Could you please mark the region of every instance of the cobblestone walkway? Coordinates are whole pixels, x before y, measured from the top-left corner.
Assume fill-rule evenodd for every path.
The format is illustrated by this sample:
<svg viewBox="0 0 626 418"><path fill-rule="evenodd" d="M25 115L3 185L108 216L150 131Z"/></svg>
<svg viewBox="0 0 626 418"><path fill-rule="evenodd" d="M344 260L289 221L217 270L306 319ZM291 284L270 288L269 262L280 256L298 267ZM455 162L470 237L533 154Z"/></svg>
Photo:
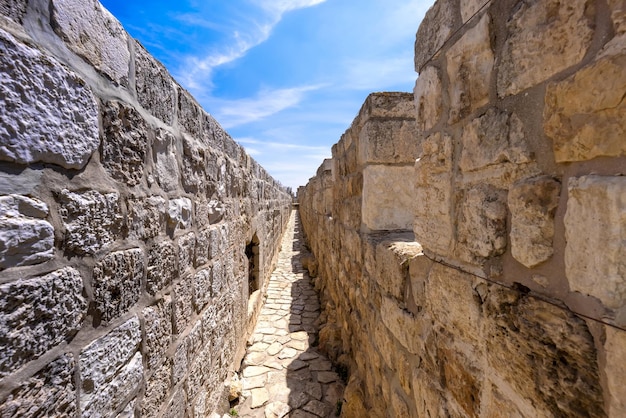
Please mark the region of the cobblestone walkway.
<svg viewBox="0 0 626 418"><path fill-rule="evenodd" d="M300 418L335 417L344 388L338 375L332 370L330 361L317 351L317 322L320 312L319 301L308 274L304 273L300 260L303 245L298 213L294 210L291 214L289 225L282 241L277 267L271 277L266 299L244 360L241 372L244 401L235 408L239 417L283 417Z"/></svg>

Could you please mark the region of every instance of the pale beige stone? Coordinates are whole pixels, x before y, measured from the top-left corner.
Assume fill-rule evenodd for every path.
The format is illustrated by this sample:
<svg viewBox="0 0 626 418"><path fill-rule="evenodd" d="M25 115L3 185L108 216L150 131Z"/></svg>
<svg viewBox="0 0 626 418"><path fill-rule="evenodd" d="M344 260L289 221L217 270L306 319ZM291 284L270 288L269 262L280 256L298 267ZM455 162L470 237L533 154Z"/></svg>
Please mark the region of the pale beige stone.
<svg viewBox="0 0 626 418"><path fill-rule="evenodd" d="M461 15L463 23L465 23L473 16L486 4L485 0L464 0L460 2Z"/></svg>
<svg viewBox="0 0 626 418"><path fill-rule="evenodd" d="M440 49L448 39L459 23L456 18L457 14L457 2L452 0L441 0L435 2L432 7L428 10L417 32L414 49L415 55L414 63L416 72L420 72L423 66L436 56Z"/></svg>
<svg viewBox="0 0 626 418"><path fill-rule="evenodd" d="M427 66L420 74L416 82L414 90L416 116L417 128L421 130L429 130L438 122L442 112L442 86L439 71L436 67Z"/></svg>
<svg viewBox="0 0 626 418"><path fill-rule="evenodd" d="M420 149L419 147L420 143L415 121L414 117L411 118L369 119L363 126L359 133L358 140L358 164L388 164L413 163L415 159L419 154ZM414 102L410 95L410 103L412 107Z"/></svg>
<svg viewBox="0 0 626 418"><path fill-rule="evenodd" d="M498 95L502 97L514 94L545 81L552 76L579 62L584 56L590 45L594 32L595 7L592 0L571 0L564 6L560 0L546 0L533 2L522 2L508 21L509 36L506 41L501 55L497 81Z"/></svg>
<svg viewBox="0 0 626 418"><path fill-rule="evenodd" d="M554 218L559 201L560 189L560 183L549 176L543 176L516 183L509 191L508 198L508 205L511 212L511 229L510 233L511 251L513 257L528 268L532 268L550 258L553 254Z"/></svg>
<svg viewBox="0 0 626 418"><path fill-rule="evenodd" d="M420 244L416 242L408 242L400 239L396 240L384 241L376 246L376 266L375 275L375 279L383 291L389 295L402 301L408 278L408 272L410 260L415 257L421 254L422 248Z"/></svg>
<svg viewBox="0 0 626 418"><path fill-rule="evenodd" d="M395 300L383 296L380 315L384 324L391 334L397 339L401 346L408 350L411 354L418 354L423 347L422 334L425 330L425 325L420 319L409 312L401 308Z"/></svg>
<svg viewBox="0 0 626 418"><path fill-rule="evenodd" d="M413 228L415 240L426 249L442 255L449 254L453 238L454 225L452 219L453 200L452 177L451 171L453 147L451 137L445 134L437 133L425 139L422 145L423 150L421 156L415 163L415 176L416 180L415 197L415 214Z"/></svg>
<svg viewBox="0 0 626 418"><path fill-rule="evenodd" d="M373 165L367 167L363 170L362 221L367 230L410 230L413 222L414 189L413 182L407 180L414 176L414 166L391 166Z"/></svg>
<svg viewBox="0 0 626 418"><path fill-rule="evenodd" d="M544 111L544 128L546 135L552 139L556 162L582 161L604 156L619 156L626 155L626 126L623 122L626 118L626 102L624 98L626 91L626 34L610 42L594 62L563 81L549 85L546 94L546 105Z"/></svg>
<svg viewBox="0 0 626 418"><path fill-rule="evenodd" d="M448 79L450 80L448 91L450 102L449 118L448 123L455 123L488 102L489 98L489 86L491 82L491 75L494 62L494 56L491 48L489 27L490 23L490 16L486 13L475 26L467 31L446 53Z"/></svg>
<svg viewBox="0 0 626 418"><path fill-rule="evenodd" d="M251 408L258 408L264 405L269 399L269 394L266 388L259 388L257 389L252 389L251 391L252 399L251 404Z"/></svg>
<svg viewBox="0 0 626 418"><path fill-rule="evenodd" d="M626 235L626 177L616 177L591 175L569 179L568 188L569 195L566 214L564 219L566 244L565 253L565 269L571 290L596 297L608 308L615 309L622 307L626 302L626 247L624 243Z"/></svg>
<svg viewBox="0 0 626 418"><path fill-rule="evenodd" d="M610 417L626 416L626 332L609 326L605 327L606 333L606 341L604 345L606 353L606 365L604 371L606 375L607 381L609 399L608 406L608 413Z"/></svg>
<svg viewBox="0 0 626 418"><path fill-rule="evenodd" d="M611 16L613 21L615 32L618 34L622 34L626 32L626 1L622 0L608 0L608 3L611 10Z"/></svg>

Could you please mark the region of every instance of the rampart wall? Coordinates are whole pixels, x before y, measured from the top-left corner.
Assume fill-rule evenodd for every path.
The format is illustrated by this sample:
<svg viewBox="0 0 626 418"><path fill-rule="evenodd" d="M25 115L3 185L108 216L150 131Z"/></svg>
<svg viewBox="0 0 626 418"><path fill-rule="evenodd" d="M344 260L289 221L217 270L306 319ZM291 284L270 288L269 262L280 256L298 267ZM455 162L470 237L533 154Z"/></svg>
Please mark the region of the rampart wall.
<svg viewBox="0 0 626 418"><path fill-rule="evenodd" d="M136 416L156 417L209 416L212 411L224 409L224 383L237 368L254 321L266 280L271 272L291 207L291 196L228 135L136 40L95 0L0 0L0 416ZM250 287L262 289L249 296Z"/></svg>
<svg viewBox="0 0 626 418"><path fill-rule="evenodd" d="M349 375L342 417L538 417L559 416L618 417L626 415L626 154L626 3L616 0L459 1L439 0L429 11L417 32L414 63L419 74L413 94L371 94L353 123L309 183L298 191L303 227L317 262L325 325L320 332L320 345Z"/></svg>

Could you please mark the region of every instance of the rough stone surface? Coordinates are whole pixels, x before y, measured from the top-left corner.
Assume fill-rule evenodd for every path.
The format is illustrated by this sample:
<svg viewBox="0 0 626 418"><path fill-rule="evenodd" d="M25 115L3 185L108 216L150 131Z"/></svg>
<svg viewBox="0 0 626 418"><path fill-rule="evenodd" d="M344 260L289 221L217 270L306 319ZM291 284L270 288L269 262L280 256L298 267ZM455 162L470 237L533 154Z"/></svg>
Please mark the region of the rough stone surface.
<svg viewBox="0 0 626 418"><path fill-rule="evenodd" d="M72 169L79 169L85 166L94 151L98 148L100 141L98 127L98 107L90 89L80 77L64 67L53 58L45 56L38 50L20 43L8 33L0 29L0 95L3 99L0 103L0 143L0 160L14 162L20 164L30 164L38 162L50 163Z"/></svg>
<svg viewBox="0 0 626 418"><path fill-rule="evenodd" d="M369 119L363 126L359 134L359 161L361 164L366 163L413 163L419 152L419 143L414 119L401 120L403 119L389 120ZM413 103L408 96L407 102Z"/></svg>
<svg viewBox="0 0 626 418"><path fill-rule="evenodd" d="M442 87L440 74L438 68L431 66L427 66L420 74L416 82L414 90L417 128L421 130L428 130L437 124L442 113Z"/></svg>
<svg viewBox="0 0 626 418"><path fill-rule="evenodd" d="M452 0L436 1L433 6L428 10L423 20L423 24L419 27L416 37L414 52L415 71L420 72L422 67L430 61L436 54L459 24L456 20L456 2Z"/></svg>
<svg viewBox="0 0 626 418"><path fill-rule="evenodd" d="M141 182L144 169L148 144L148 128L146 122L134 108L118 101L106 102L103 108L103 127L104 133L101 150L101 160L104 167L113 178L130 186L135 186Z"/></svg>
<svg viewBox="0 0 626 418"><path fill-rule="evenodd" d="M462 20L465 23L481 9L485 4L484 0L465 0L460 2L460 8Z"/></svg>
<svg viewBox="0 0 626 418"><path fill-rule="evenodd" d="M52 258L54 254L54 229L50 223L45 220L48 214L48 207L44 202L19 195L0 196L0 269L17 266L42 263Z"/></svg>
<svg viewBox="0 0 626 418"><path fill-rule="evenodd" d="M513 257L528 268L532 268L549 259L553 255L554 217L559 202L560 188L560 183L547 175L519 182L513 185L508 194L508 206L511 213L511 229L510 233L511 251Z"/></svg>
<svg viewBox="0 0 626 418"><path fill-rule="evenodd" d="M79 369L82 385L80 389L80 395L81 416L92 416L102 411L111 411L119 407L128 395L137 389L143 378L143 372L142 357L138 350L141 339L140 321L136 316L126 322L92 343L81 351L79 359Z"/></svg>
<svg viewBox="0 0 626 418"><path fill-rule="evenodd" d="M527 163L531 161L530 155L521 122L516 116L491 108L484 115L475 119L464 128L461 139L463 147L459 167L464 171L475 171L495 165L508 163L519 164Z"/></svg>
<svg viewBox="0 0 626 418"><path fill-rule="evenodd" d="M590 45L594 33L595 7L592 0L573 0L564 8L559 0L545 0L545 1L521 3L508 20L508 35L501 55L497 83L499 97L511 95L541 83L553 75L579 62L584 56Z"/></svg>
<svg viewBox="0 0 626 418"><path fill-rule="evenodd" d="M366 167L363 171L363 188L362 221L369 230L411 230L413 222L414 204L413 192L414 188L413 184L405 179L412 177L414 172L414 166L392 166L375 165Z"/></svg>
<svg viewBox="0 0 626 418"><path fill-rule="evenodd" d="M146 382L146 388L142 404L142 416L151 417L157 416L161 406L165 401L170 388L170 371L171 365L166 361L160 368L158 368Z"/></svg>
<svg viewBox="0 0 626 418"><path fill-rule="evenodd" d="M165 68L149 54L139 42L135 41L134 47L135 55L135 69L137 97L141 105L155 116L167 124L172 126L176 106L174 84L169 74Z"/></svg>
<svg viewBox="0 0 626 418"><path fill-rule="evenodd" d="M16 22L21 24L26 11L27 6L27 2L22 0L0 0L0 14L5 16Z"/></svg>
<svg viewBox="0 0 626 418"><path fill-rule="evenodd" d="M487 104L489 97L489 88L494 61L494 56L491 48L489 27L490 23L490 16L486 13L473 28L465 32L463 36L446 53L447 71L450 81L448 91L450 102L449 118L448 123L455 123L483 105Z"/></svg>
<svg viewBox="0 0 626 418"><path fill-rule="evenodd" d="M78 270L68 267L40 277L20 280L10 283L0 285L0 330L2 334L0 341L0 377L4 377L32 359L38 358L51 348L65 341L70 340L79 329L86 313L87 303L82 295L83 282Z"/></svg>
<svg viewBox="0 0 626 418"><path fill-rule="evenodd" d="M149 369L153 371L162 361L169 347L172 333L172 324L171 317L172 313L171 302L171 298L167 297L158 302L157 304L146 308L143 311L145 334L144 340L146 357L146 363Z"/></svg>
<svg viewBox="0 0 626 418"><path fill-rule="evenodd" d="M93 276L94 298L102 320L106 323L128 311L130 307L136 303L140 297L141 283L145 269L142 249L136 248L128 250L113 252L108 255L94 267Z"/></svg>
<svg viewBox="0 0 626 418"><path fill-rule="evenodd" d="M192 278L189 274L182 276L179 282L174 284L173 288L174 292L173 299L173 314L174 332L178 334L182 333L187 326L193 313L192 298L193 293Z"/></svg>
<svg viewBox="0 0 626 418"><path fill-rule="evenodd" d="M606 327L606 341L604 346L607 354L606 365L604 370L607 377L608 390L610 398L608 405L607 412L609 417L621 416L626 413L626 337L626 332L612 327Z"/></svg>
<svg viewBox="0 0 626 418"><path fill-rule="evenodd" d="M52 25L55 31L75 53L84 58L96 68L118 84L127 85L130 65L130 52L128 48L128 36L119 22L96 0L89 0L78 2L71 0L55 0L51 3Z"/></svg>
<svg viewBox="0 0 626 418"><path fill-rule="evenodd" d="M157 182L164 191L169 192L176 190L179 186L179 181L180 173L176 156L177 152L175 145L177 139L170 133L162 129L157 129L156 136L152 148L153 152L154 170Z"/></svg>
<svg viewBox="0 0 626 418"><path fill-rule="evenodd" d="M622 0L608 0L608 3L611 10L611 15L616 33L620 35L626 33L626 6Z"/></svg>
<svg viewBox="0 0 626 418"><path fill-rule="evenodd" d="M60 206L59 211L65 227L65 245L67 249L72 250L80 254L94 254L104 247L116 240L120 234L123 221L120 206L120 195L115 192L103 194L92 190L79 193L62 190L57 196Z"/></svg>
<svg viewBox="0 0 626 418"><path fill-rule="evenodd" d="M0 416L5 417L50 416L74 416L77 410L75 391L73 380L74 368L74 360L72 354L66 354L51 362L44 368L11 392L9 396L0 403Z"/></svg>
<svg viewBox="0 0 626 418"><path fill-rule="evenodd" d="M187 91L183 90L182 88L178 88L178 123L186 132L196 138L202 138L201 111L200 107Z"/></svg>
<svg viewBox="0 0 626 418"><path fill-rule="evenodd" d="M192 213L193 213L191 200L187 198L180 198L176 199L169 200L168 215L168 222L169 226L175 229L185 229L191 226L192 220Z"/></svg>
<svg viewBox="0 0 626 418"><path fill-rule="evenodd" d="M544 111L544 130L553 142L555 158L556 162L583 161L605 156L626 156L626 143L624 139L626 132L623 122L626 117L626 102L624 98L626 91L626 75L623 69L626 64L626 34L609 43L595 61L567 79L549 85L546 94L546 105ZM599 85L598 80L604 80Z"/></svg>
<svg viewBox="0 0 626 418"><path fill-rule="evenodd" d="M590 175L577 178L570 178L568 184L568 200L565 218L565 235L567 243L565 250L565 269L571 290L596 297L612 310L624 306L626 299L626 247L623 243L623 238L626 234L626 177L615 177Z"/></svg>
<svg viewBox="0 0 626 418"><path fill-rule="evenodd" d="M161 241L153 245L149 251L148 258L146 291L152 295L172 283L177 276L178 270L176 260L176 252L174 244L168 241Z"/></svg>
<svg viewBox="0 0 626 418"><path fill-rule="evenodd" d="M198 271L194 277L193 284L193 303L195 307L197 312L201 311L211 299L211 269L205 269Z"/></svg>
<svg viewBox="0 0 626 418"><path fill-rule="evenodd" d="M165 231L166 213L166 200L159 196L152 196L145 198L132 198L128 200L129 224L129 237L144 240L158 236L160 233Z"/></svg>

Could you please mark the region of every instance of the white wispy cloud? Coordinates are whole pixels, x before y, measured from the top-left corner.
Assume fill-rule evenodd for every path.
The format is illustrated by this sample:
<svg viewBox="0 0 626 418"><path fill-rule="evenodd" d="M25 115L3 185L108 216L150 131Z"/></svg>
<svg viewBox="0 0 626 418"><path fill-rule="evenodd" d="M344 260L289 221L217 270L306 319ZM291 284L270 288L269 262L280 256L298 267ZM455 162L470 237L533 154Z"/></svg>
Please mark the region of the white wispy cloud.
<svg viewBox="0 0 626 418"><path fill-rule="evenodd" d="M319 89L322 85L311 85L288 88L278 89L263 89L257 93L256 97L233 100L214 99L211 106L215 108L214 115L224 128L228 129L233 127L260 120L286 109L297 105L304 99L307 92Z"/></svg>

